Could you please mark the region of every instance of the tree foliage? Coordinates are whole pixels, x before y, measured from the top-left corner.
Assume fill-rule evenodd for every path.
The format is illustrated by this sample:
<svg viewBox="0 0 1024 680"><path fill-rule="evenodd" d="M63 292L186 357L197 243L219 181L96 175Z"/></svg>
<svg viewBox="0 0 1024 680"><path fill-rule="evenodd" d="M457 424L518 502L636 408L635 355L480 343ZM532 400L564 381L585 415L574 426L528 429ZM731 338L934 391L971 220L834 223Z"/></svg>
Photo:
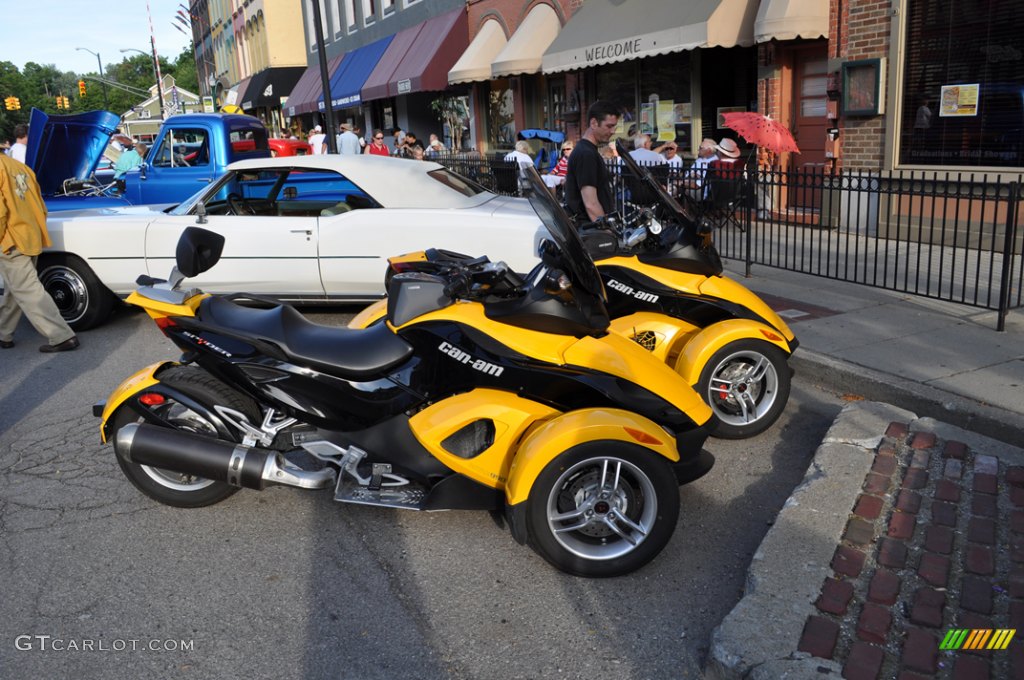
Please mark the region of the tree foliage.
<svg viewBox="0 0 1024 680"><path fill-rule="evenodd" d="M124 55L120 62L103 64L104 78L108 83L106 87L106 106L103 86L96 71L79 74L68 71L62 72L53 64L43 65L29 61L21 71L10 61L0 61L0 101L9 96L19 97L21 110L9 111L0 107L0 139L11 140L14 126L20 123L28 123L32 107L40 109L49 115L56 115L102 109L106 109L122 115L148 98L149 89L155 82L152 57L147 54L131 52ZM180 87L198 93L197 69L191 47L187 47L172 61L160 57L161 75L172 75ZM57 109L56 96L67 96L70 110ZM81 78L86 84L86 97L79 97L78 82ZM118 85L134 88L135 92L122 89Z"/></svg>

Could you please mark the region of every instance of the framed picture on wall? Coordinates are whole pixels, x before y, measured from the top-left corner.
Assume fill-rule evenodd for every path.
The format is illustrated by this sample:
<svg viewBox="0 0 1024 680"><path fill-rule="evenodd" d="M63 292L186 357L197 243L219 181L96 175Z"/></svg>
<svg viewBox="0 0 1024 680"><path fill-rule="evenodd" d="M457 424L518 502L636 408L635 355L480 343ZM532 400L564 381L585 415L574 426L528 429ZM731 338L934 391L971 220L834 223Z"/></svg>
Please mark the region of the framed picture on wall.
<svg viewBox="0 0 1024 680"><path fill-rule="evenodd" d="M884 113L884 58L871 59L846 62L842 64L841 74L842 88L842 114L849 116L870 116Z"/></svg>

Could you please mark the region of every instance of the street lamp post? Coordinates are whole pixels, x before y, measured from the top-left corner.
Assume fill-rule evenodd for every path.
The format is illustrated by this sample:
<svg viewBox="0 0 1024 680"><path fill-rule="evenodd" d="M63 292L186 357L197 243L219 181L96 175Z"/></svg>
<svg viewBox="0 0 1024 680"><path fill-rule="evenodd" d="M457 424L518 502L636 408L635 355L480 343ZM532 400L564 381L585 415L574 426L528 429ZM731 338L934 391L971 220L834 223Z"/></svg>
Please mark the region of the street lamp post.
<svg viewBox="0 0 1024 680"><path fill-rule="evenodd" d="M165 106L162 91L162 84L160 81L160 77L157 59L155 51L151 54L136 48L124 48L120 49L120 53L135 52L148 56L152 56L154 76L156 80L160 109L161 121L165 116Z"/></svg>
<svg viewBox="0 0 1024 680"><path fill-rule="evenodd" d="M104 109L109 109L109 104L106 84L104 80L104 75L101 58L99 53L83 47L75 47L76 50L86 51L96 56L99 69L99 74L103 91L104 105Z"/></svg>

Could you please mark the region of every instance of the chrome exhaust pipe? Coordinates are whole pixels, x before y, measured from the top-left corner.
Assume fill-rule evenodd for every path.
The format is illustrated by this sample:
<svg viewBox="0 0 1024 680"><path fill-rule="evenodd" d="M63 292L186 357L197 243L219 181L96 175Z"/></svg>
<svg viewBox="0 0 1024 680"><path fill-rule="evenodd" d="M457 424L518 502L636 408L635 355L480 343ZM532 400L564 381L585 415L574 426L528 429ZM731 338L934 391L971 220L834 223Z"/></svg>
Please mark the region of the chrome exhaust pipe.
<svg viewBox="0 0 1024 680"><path fill-rule="evenodd" d="M326 488L334 484L335 472L329 468L313 471L304 470L288 465L278 452L209 438L196 434L150 424L131 423L121 428L114 438L115 453L127 461L186 474L190 474L240 487L261 490L272 484L310 489Z"/></svg>

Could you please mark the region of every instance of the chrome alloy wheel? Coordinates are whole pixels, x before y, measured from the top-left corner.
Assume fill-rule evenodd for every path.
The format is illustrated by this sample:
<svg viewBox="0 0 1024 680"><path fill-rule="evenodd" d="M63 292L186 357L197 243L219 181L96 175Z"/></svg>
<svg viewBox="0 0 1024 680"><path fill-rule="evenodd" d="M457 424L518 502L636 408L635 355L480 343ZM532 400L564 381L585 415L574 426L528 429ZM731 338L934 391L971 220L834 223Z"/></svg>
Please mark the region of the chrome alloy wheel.
<svg viewBox="0 0 1024 680"><path fill-rule="evenodd" d="M725 423L732 425L744 425L756 422L770 412L778 396L779 390L779 376L773 362L765 355L757 351L744 349L727 355L714 367L708 387L708 402L718 418Z"/></svg>
<svg viewBox="0 0 1024 680"><path fill-rule="evenodd" d="M199 414L177 402L169 401L156 413L178 430L199 434L210 435L216 437L217 431L215 427ZM176 472L140 464L139 467L155 482L167 488L179 491L196 491L210 486L215 481L189 474Z"/></svg>
<svg viewBox="0 0 1024 680"><path fill-rule="evenodd" d="M657 518L657 495L652 481L639 467L623 459L612 457L596 457L583 460L563 472L552 487L547 503L548 524L556 541L569 552L588 560L609 560L625 555L637 548L649 535Z"/></svg>

